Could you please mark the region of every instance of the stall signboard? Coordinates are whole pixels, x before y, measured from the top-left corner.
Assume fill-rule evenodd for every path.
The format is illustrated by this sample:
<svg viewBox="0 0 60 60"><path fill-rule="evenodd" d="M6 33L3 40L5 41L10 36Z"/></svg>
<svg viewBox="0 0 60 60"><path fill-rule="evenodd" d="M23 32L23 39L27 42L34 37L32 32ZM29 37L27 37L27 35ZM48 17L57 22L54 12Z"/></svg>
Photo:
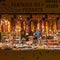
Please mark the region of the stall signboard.
<svg viewBox="0 0 60 60"><path fill-rule="evenodd" d="M36 0L38 1L34 0L0 0L0 13L59 13L60 11L60 0Z"/></svg>

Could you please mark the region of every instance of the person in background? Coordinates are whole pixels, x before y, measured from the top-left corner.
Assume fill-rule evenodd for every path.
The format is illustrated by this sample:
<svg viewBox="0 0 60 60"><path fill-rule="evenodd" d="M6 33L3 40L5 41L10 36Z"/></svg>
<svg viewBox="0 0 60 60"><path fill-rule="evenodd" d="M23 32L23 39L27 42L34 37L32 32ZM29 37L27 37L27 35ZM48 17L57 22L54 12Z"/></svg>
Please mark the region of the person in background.
<svg viewBox="0 0 60 60"><path fill-rule="evenodd" d="M29 33L29 36L33 36L33 32L31 30Z"/></svg>
<svg viewBox="0 0 60 60"><path fill-rule="evenodd" d="M23 31L25 30L21 31L21 40L25 40L26 38L25 31Z"/></svg>
<svg viewBox="0 0 60 60"><path fill-rule="evenodd" d="M26 35L26 41L28 41L28 39L29 33L27 31L25 35Z"/></svg>
<svg viewBox="0 0 60 60"><path fill-rule="evenodd" d="M42 36L42 34L40 30L38 29L37 28L33 35L35 36L35 40L36 38L38 42L39 45L40 43L40 39Z"/></svg>

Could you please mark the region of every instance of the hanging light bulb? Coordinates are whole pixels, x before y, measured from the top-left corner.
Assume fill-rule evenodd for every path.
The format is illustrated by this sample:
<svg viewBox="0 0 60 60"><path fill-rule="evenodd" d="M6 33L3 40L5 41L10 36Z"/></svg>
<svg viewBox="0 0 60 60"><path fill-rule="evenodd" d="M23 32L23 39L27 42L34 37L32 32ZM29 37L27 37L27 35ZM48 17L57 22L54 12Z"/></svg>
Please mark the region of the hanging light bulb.
<svg viewBox="0 0 60 60"><path fill-rule="evenodd" d="M31 22L31 31L34 32L34 22Z"/></svg>
<svg viewBox="0 0 60 60"><path fill-rule="evenodd" d="M23 28L25 31L25 20L23 23Z"/></svg>
<svg viewBox="0 0 60 60"><path fill-rule="evenodd" d="M11 28L10 29L11 25L10 27L10 21L8 21L8 32L10 32Z"/></svg>
<svg viewBox="0 0 60 60"><path fill-rule="evenodd" d="M56 21L54 21L53 30L54 28L54 34L56 31Z"/></svg>
<svg viewBox="0 0 60 60"><path fill-rule="evenodd" d="M40 24L38 20L37 27L38 31L40 28Z"/></svg>
<svg viewBox="0 0 60 60"><path fill-rule="evenodd" d="M48 22L46 20L46 32L48 36Z"/></svg>

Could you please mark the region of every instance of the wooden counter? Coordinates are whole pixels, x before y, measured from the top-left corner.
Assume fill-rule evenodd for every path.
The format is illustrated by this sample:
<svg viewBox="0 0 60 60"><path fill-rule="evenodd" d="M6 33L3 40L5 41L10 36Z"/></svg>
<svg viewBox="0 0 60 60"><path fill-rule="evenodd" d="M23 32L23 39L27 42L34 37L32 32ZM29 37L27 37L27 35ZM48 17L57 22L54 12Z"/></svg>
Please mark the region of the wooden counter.
<svg viewBox="0 0 60 60"><path fill-rule="evenodd" d="M16 51L6 50L0 50L0 60L60 60L60 51L57 51L51 50L52 51L48 50L25 50L21 51L20 49L20 51Z"/></svg>

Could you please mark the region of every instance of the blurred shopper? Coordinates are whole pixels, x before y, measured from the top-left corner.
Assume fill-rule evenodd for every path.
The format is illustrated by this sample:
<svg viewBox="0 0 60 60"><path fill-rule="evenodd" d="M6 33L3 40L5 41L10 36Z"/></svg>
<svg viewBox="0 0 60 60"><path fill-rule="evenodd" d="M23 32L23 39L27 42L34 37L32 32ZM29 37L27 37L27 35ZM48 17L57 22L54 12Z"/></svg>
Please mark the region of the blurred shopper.
<svg viewBox="0 0 60 60"><path fill-rule="evenodd" d="M33 35L35 36L35 40L36 38L38 42L39 45L40 43L40 39L42 36L42 34L40 30L38 28L34 33Z"/></svg>
<svg viewBox="0 0 60 60"><path fill-rule="evenodd" d="M30 33L26 32L26 41L28 41L28 38L29 34Z"/></svg>
<svg viewBox="0 0 60 60"><path fill-rule="evenodd" d="M26 40L26 38L25 31L21 31L21 38L22 42L24 40Z"/></svg>

